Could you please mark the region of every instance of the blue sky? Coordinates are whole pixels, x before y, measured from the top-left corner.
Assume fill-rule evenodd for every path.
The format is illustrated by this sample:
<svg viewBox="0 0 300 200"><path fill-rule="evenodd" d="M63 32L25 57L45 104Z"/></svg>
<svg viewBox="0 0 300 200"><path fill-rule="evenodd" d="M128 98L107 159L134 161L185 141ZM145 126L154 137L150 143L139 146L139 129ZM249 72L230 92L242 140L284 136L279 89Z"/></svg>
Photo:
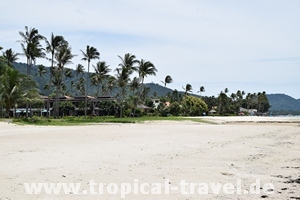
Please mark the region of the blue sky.
<svg viewBox="0 0 300 200"><path fill-rule="evenodd" d="M300 0L171 0L44 0L30 0L24 1L12 0L8 1L0 1L1 12L0 19L0 44L4 49L11 48L17 52L21 52L20 44L16 42L20 37L18 31L25 31L24 26L37 28L41 34L49 38L52 32L56 35L62 35L71 44L74 54L79 55L72 60L74 64L66 67L74 68L76 64L80 63L86 66L85 62L81 60L82 56L80 49L85 50L87 45L95 46L100 51L100 59L107 62L114 70L118 65L120 61L117 56L129 53L136 55L138 59L146 59L154 63L158 70L157 76L146 78L146 82L160 83L166 75L171 75L175 82L167 87L180 90L189 82L193 87L193 92L197 93L201 85L206 89L205 95L216 95L227 87L230 93L239 90L250 92L284 93L296 98L300 98L300 21ZM51 65L47 60L38 60L38 64ZM20 57L19 62L26 62L25 57Z"/></svg>

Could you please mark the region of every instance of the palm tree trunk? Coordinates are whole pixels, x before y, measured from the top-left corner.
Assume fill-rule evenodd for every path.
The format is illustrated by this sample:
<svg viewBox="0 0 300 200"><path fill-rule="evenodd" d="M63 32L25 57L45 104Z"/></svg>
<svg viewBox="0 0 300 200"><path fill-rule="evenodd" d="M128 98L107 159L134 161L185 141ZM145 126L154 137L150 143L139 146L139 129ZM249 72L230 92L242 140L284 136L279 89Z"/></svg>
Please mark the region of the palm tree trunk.
<svg viewBox="0 0 300 200"><path fill-rule="evenodd" d="M27 75L29 75L30 59L31 58L27 58ZM28 102L26 102L26 116L28 119Z"/></svg>
<svg viewBox="0 0 300 200"><path fill-rule="evenodd" d="M46 117L50 117L50 100L48 95L47 104L47 110Z"/></svg>
<svg viewBox="0 0 300 200"><path fill-rule="evenodd" d="M53 53L52 55L51 65L50 72L49 85L51 84L52 78L52 73L53 67L54 61L53 63L54 55Z"/></svg>
<svg viewBox="0 0 300 200"><path fill-rule="evenodd" d="M58 88L57 86L56 93L54 103L53 108L54 106L54 111L53 109L54 113L53 111L54 118L57 118L58 116L58 108L57 110L58 104L58 97L59 95Z"/></svg>
<svg viewBox="0 0 300 200"><path fill-rule="evenodd" d="M142 96L142 93L144 89L144 77L142 77L141 90L140 94L137 100L137 105ZM135 116L136 110L135 101L134 103L134 109L133 116Z"/></svg>
<svg viewBox="0 0 300 200"><path fill-rule="evenodd" d="M29 105L27 101L26 103L26 115L27 119L29 116L28 111L29 113Z"/></svg>
<svg viewBox="0 0 300 200"><path fill-rule="evenodd" d="M29 73L30 78L31 76L31 70L33 63L32 64L32 59L30 59ZM32 111L31 102L29 106L30 117L32 117Z"/></svg>
<svg viewBox="0 0 300 200"><path fill-rule="evenodd" d="M5 107L7 108L6 109L5 108L6 112L7 117L10 117L10 109L9 105Z"/></svg>
<svg viewBox="0 0 300 200"><path fill-rule="evenodd" d="M120 104L120 118L123 118L123 103L125 96L125 91L126 93L125 88L123 88L122 91L122 96Z"/></svg>
<svg viewBox="0 0 300 200"><path fill-rule="evenodd" d="M85 93L86 91L85 100L85 118L87 115L87 103L88 97L87 99L88 91L88 81L89 83L88 79L89 81L88 77L89 79L88 75L89 77L89 72L90 62L88 62L88 72L86 76L86 88Z"/></svg>

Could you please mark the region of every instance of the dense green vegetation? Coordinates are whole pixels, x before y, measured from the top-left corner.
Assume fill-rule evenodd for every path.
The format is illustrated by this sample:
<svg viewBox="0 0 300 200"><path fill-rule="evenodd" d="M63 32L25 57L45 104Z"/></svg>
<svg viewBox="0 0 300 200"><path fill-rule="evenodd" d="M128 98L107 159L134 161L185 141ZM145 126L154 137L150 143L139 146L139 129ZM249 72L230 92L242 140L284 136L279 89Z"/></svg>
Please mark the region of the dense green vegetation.
<svg viewBox="0 0 300 200"><path fill-rule="evenodd" d="M119 65L111 68L105 61L99 61L100 57L100 53L95 47L88 45L80 51L82 60L86 62L86 67L80 64L75 64L71 61L75 55L68 41L62 36L58 36L51 33L50 38L40 35L38 29L25 27L25 32L19 31L21 40L19 40L23 53L15 53L12 49L2 50L3 54L0 58L0 78L1 82L0 89L1 106L1 116L15 116L13 110L20 106L26 106L26 117L33 117L31 110L32 107L42 107L46 108L46 102L42 102L38 97L38 90L41 95L46 95L54 99L53 110L48 117L54 117L55 119L71 114L70 110L80 109L84 114L87 119L87 115L94 115L94 108L88 100L87 96L115 96L115 101L107 103L96 102L95 106L99 109L101 115L112 116L121 118L126 117L147 116L196 116L207 115L209 111L215 109L216 115L238 115L240 106L249 109L256 109L258 113L266 113L270 107L268 100L265 92L251 93L246 94L244 91L238 91L230 94L228 88L220 92L217 97L211 96L212 97L202 96L205 91L204 85L199 87L198 95L191 94L193 89L192 85L188 83L183 87L183 92L169 89L166 86L174 81L170 75L166 75L162 82L164 87L157 84L144 84L145 77L152 76L156 76L158 71L155 65L150 61L143 59L139 59L133 54L127 53L123 56L118 55ZM61 102L60 97L65 95L70 96L83 96L86 100L75 107L72 103L67 101ZM46 67L42 65L36 65L36 58L43 58L49 60L50 67ZM20 55L26 57L26 64L16 63ZM161 99L159 105L154 105L151 99L155 98ZM89 73L92 66L96 72ZM24 122L29 121L33 119L22 119ZM109 72L114 72L114 75L110 75ZM5 110L4 115L2 111Z"/></svg>

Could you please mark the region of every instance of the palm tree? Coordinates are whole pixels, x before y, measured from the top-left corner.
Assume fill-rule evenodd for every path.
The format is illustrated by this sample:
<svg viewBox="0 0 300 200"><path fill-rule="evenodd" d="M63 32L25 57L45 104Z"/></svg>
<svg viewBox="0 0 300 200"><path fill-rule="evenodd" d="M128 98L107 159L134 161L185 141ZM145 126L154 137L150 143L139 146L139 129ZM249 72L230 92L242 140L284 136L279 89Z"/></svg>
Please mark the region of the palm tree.
<svg viewBox="0 0 300 200"><path fill-rule="evenodd" d="M81 95L84 95L85 93L85 85L86 81L84 77L81 77L77 82L76 86L75 86L77 91L79 91Z"/></svg>
<svg viewBox="0 0 300 200"><path fill-rule="evenodd" d="M21 43L21 47L22 47L23 54L20 54L26 56L27 61L26 66L27 64L27 68L26 71L28 76L29 74L29 69L31 65L31 59L30 61L31 55L30 57L30 52L32 48L33 47L29 47L33 45L32 44L24 45L26 44Z"/></svg>
<svg viewBox="0 0 300 200"><path fill-rule="evenodd" d="M137 61L135 55L128 53L124 55L124 58L118 55L118 56L121 61L120 65L119 63L119 68L116 69L117 73L116 76L116 80L117 84L119 87L119 92L120 110L120 117L123 117L123 105L125 98L126 93L126 89L130 80L130 76L133 72L137 70L137 67L134 65L139 63L138 59Z"/></svg>
<svg viewBox="0 0 300 200"><path fill-rule="evenodd" d="M36 58L40 57L44 57L46 55L43 53L43 49L40 44L40 40L44 39L44 37L43 36L39 34L37 29L33 28L28 29L27 25L26 27L25 25L25 33L20 31L19 33L23 40L19 41L20 42L25 56L26 56L27 60L27 74L30 75L31 75L31 68L34 61L35 63Z"/></svg>
<svg viewBox="0 0 300 200"><path fill-rule="evenodd" d="M36 59L39 58L45 58L46 54L44 52L44 48L42 48L42 45L38 43L33 46L31 47L33 48L30 54L31 60L32 61L31 66L29 72L31 76L31 68L33 64L36 65Z"/></svg>
<svg viewBox="0 0 300 200"><path fill-rule="evenodd" d="M136 95L135 94L135 91L138 89L141 84L141 80L137 77L134 77L130 83L129 85L130 89L132 92L132 96Z"/></svg>
<svg viewBox="0 0 300 200"><path fill-rule="evenodd" d="M225 93L222 91L221 91L218 98L219 102L218 108L218 112L220 115L222 111L223 114L223 106L226 102L227 97L226 93Z"/></svg>
<svg viewBox="0 0 300 200"><path fill-rule="evenodd" d="M32 40L35 42L27 43L23 42L28 40L27 39L22 42L21 45L23 51L23 55L25 55L27 59L27 75L31 76L31 68L33 64L37 60L35 59L39 57L43 57L45 56L45 52L44 54L43 49L39 43L39 41L34 38ZM28 103L26 103L26 117L28 117ZM39 38L43 36L35 36ZM22 35L22 32L20 32L20 35ZM31 109L30 111L30 116L31 114Z"/></svg>
<svg viewBox="0 0 300 200"><path fill-rule="evenodd" d="M68 68L65 68L64 73L65 78L72 78L73 76L72 69Z"/></svg>
<svg viewBox="0 0 300 200"><path fill-rule="evenodd" d="M141 101L143 101L144 102L146 98L149 94L150 90L150 87L144 87L141 93L140 97Z"/></svg>
<svg viewBox="0 0 300 200"><path fill-rule="evenodd" d="M84 72L84 66L80 64L79 63L76 67L75 71L76 73L76 77L80 76L79 75L79 74L83 74Z"/></svg>
<svg viewBox="0 0 300 200"><path fill-rule="evenodd" d="M27 102L34 99L39 99L39 96L37 88L36 82L32 80L29 76L19 73L18 71L11 68L6 68L5 72L4 73L0 78L1 83L0 86L0 91L1 101L4 101L7 116L9 116L10 109L13 107L14 108L17 103L20 103Z"/></svg>
<svg viewBox="0 0 300 200"><path fill-rule="evenodd" d="M119 94L120 110L120 117L123 117L123 105L125 98L126 92L126 88L130 80L131 71L130 68L126 67L121 67L123 68L117 68L116 71L117 72L116 77L116 82L119 88Z"/></svg>
<svg viewBox="0 0 300 200"><path fill-rule="evenodd" d="M200 94L201 97L201 94L203 92L205 92L205 90L204 86L201 86L198 92L197 90L197 93L201 93Z"/></svg>
<svg viewBox="0 0 300 200"><path fill-rule="evenodd" d="M64 66L68 64L72 64L72 59L75 55L74 56L71 52L71 47L67 46L61 46L61 47L54 57L57 63L57 67L54 70L54 80L52 81L56 87L55 106L54 117L57 117L59 113L59 110L58 99L61 94L63 88L62 87L64 83L63 82L63 77L65 70L64 71Z"/></svg>
<svg viewBox="0 0 300 200"><path fill-rule="evenodd" d="M25 33L20 31L20 33L19 31L20 36L24 39L20 42L28 44L31 43L39 43L40 40L45 38L39 34L37 29L33 28L28 29L27 25L26 27L25 25Z"/></svg>
<svg viewBox="0 0 300 200"><path fill-rule="evenodd" d="M129 84L129 87L132 92L131 100L134 100L131 102L135 102L131 105L133 106L132 109L134 109L133 114L134 114L133 117L135 114L137 104L138 105L140 98L139 98L142 94L142 93L141 91L138 97L138 94L135 94L135 91L138 90L141 84L141 82L140 78L136 77L134 77Z"/></svg>
<svg viewBox="0 0 300 200"><path fill-rule="evenodd" d="M140 61L136 60L136 56L132 54L128 53L126 53L122 59L122 57L118 55L118 56L121 60L121 64L120 62L119 67L123 68L127 68L127 71L131 74L138 69L137 68L135 65L136 64L140 63L138 62Z"/></svg>
<svg viewBox="0 0 300 200"><path fill-rule="evenodd" d="M113 76L109 76L107 80L108 87L108 91L110 92L110 95L115 87L116 82L116 78Z"/></svg>
<svg viewBox="0 0 300 200"><path fill-rule="evenodd" d="M86 91L85 98L85 118L87 115L87 103L88 87L89 73L90 65L90 61L94 59L99 59L100 54L97 50L96 48L92 47L91 48L88 44L85 52L81 50L81 51L83 55L83 56L82 60L87 61L88 65L88 71L86 77L86 86L85 93Z"/></svg>
<svg viewBox="0 0 300 200"><path fill-rule="evenodd" d="M16 62L18 60L18 56L21 54L13 52L11 48L3 52L3 57L4 57L6 61L8 66L12 67L13 66L13 62Z"/></svg>
<svg viewBox="0 0 300 200"><path fill-rule="evenodd" d="M99 62L95 65L97 66L93 66L95 70L95 78L97 86L97 98L99 95L100 85L103 85L103 79L107 78L108 77L108 73L112 70L110 68L109 70L109 65L105 64L107 63L103 61L101 62ZM103 94L103 89L102 91L102 96Z"/></svg>
<svg viewBox="0 0 300 200"><path fill-rule="evenodd" d="M46 44L46 49L47 53L51 53L51 65L50 69L52 70L54 66L54 57L55 53L59 50L61 46L67 46L68 44L68 42L61 36L55 36L53 35L55 34L51 33L50 41L49 41L45 38L44 37ZM50 82L51 84L52 78L52 73L50 73L49 83Z"/></svg>
<svg viewBox="0 0 300 200"><path fill-rule="evenodd" d="M178 89L177 91L176 89L172 92L171 99L171 103L175 102L177 102L175 101L180 102L179 95Z"/></svg>
<svg viewBox="0 0 300 200"><path fill-rule="evenodd" d="M266 93L264 90L263 92L258 94L258 112L262 113L267 111L269 108L270 107L268 99L266 95Z"/></svg>
<svg viewBox="0 0 300 200"><path fill-rule="evenodd" d="M223 114L224 106L226 105L227 101L227 94L229 91L229 89L227 88L225 88L223 93L223 91L221 91L218 98L219 102L218 111L219 115L222 111Z"/></svg>
<svg viewBox="0 0 300 200"><path fill-rule="evenodd" d="M48 73L47 72L47 68L43 65L39 65L38 68L38 70L36 74L35 73L35 77L37 75L40 77L38 78L42 78L44 74Z"/></svg>
<svg viewBox="0 0 300 200"><path fill-rule="evenodd" d="M164 81L161 81L164 85L166 89L166 85L172 83L173 81L172 77L169 75L166 76Z"/></svg>
<svg viewBox="0 0 300 200"><path fill-rule="evenodd" d="M139 77L141 80L142 87L144 83L144 78L148 76L148 75L152 75L156 76L157 69L156 68L153 63L149 62L151 61L146 61L143 59L141 59L140 63L139 61L138 71Z"/></svg>
<svg viewBox="0 0 300 200"><path fill-rule="evenodd" d="M138 102L142 97L144 89L144 78L148 76L148 75L152 75L156 76L157 69L156 68L152 62L141 59L141 61L139 61L139 65L137 69L138 71L139 76L139 80L141 83L141 92L138 98ZM134 112L135 114L135 109Z"/></svg>
<svg viewBox="0 0 300 200"><path fill-rule="evenodd" d="M226 95L229 91L229 89L227 88L225 88L224 92Z"/></svg>
<svg viewBox="0 0 300 200"><path fill-rule="evenodd" d="M185 87L181 87L183 88L185 92L185 96L188 95L188 92L192 92L192 88L191 84L188 83L188 85L187 83Z"/></svg>

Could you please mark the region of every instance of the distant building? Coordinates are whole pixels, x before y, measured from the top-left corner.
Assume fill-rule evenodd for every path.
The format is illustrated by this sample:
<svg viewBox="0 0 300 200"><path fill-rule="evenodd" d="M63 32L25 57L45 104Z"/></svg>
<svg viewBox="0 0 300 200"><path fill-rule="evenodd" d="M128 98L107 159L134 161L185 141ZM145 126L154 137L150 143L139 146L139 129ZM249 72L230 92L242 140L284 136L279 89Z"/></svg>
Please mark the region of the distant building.
<svg viewBox="0 0 300 200"><path fill-rule="evenodd" d="M246 109L242 107L240 107L239 110L241 112L246 112L250 115L256 115L257 113L257 109Z"/></svg>

